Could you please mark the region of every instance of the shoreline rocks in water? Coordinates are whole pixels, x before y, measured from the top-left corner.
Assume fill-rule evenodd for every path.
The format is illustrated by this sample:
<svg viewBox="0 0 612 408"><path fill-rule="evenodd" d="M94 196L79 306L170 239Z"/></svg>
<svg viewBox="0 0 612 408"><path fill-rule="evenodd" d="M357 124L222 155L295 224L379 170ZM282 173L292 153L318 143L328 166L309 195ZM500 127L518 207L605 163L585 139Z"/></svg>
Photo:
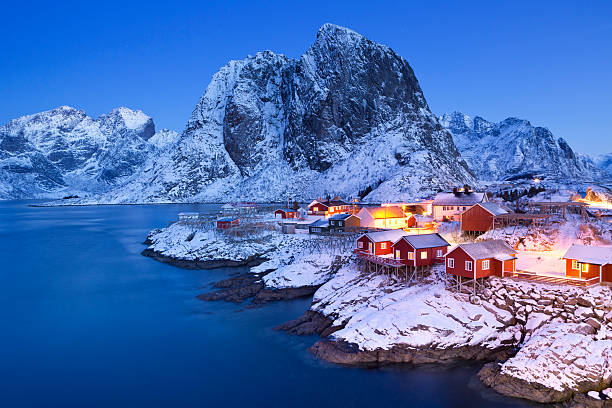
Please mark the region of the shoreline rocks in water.
<svg viewBox="0 0 612 408"><path fill-rule="evenodd" d="M250 256L243 260L221 259L208 260L192 259L181 259L165 255L150 248L146 248L141 253L141 255L155 259L157 261L185 269L213 269L227 267L239 267L246 266L251 267L259 265L267 260L267 258L256 256Z"/></svg>

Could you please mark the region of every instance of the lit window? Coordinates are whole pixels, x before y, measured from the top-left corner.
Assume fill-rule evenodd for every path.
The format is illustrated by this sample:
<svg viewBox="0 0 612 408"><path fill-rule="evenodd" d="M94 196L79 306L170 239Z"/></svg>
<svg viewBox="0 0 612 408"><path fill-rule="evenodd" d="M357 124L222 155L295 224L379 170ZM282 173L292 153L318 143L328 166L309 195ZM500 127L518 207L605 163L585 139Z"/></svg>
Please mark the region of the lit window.
<svg viewBox="0 0 612 408"><path fill-rule="evenodd" d="M414 254L413 252L409 252L408 254L408 258L409 260L413 260L414 258Z"/></svg>
<svg viewBox="0 0 612 408"><path fill-rule="evenodd" d="M395 259L400 259L400 252L401 251L397 250L395 252Z"/></svg>
<svg viewBox="0 0 612 408"><path fill-rule="evenodd" d="M584 272L588 272L588 267L589 265L585 263L582 263L581 266L581 271Z"/></svg>
<svg viewBox="0 0 612 408"><path fill-rule="evenodd" d="M450 268L454 268L454 258L448 258L447 261L447 266Z"/></svg>
<svg viewBox="0 0 612 408"><path fill-rule="evenodd" d="M422 251L420 254L420 258L423 259L427 259L427 251Z"/></svg>
<svg viewBox="0 0 612 408"><path fill-rule="evenodd" d="M490 261L488 260L484 260L482 263L482 269L484 270L488 270L490 266Z"/></svg>
<svg viewBox="0 0 612 408"><path fill-rule="evenodd" d="M579 269L578 261L576 260L572 260L572 269L577 270Z"/></svg>
<svg viewBox="0 0 612 408"><path fill-rule="evenodd" d="M358 248L363 248L363 242L358 242Z"/></svg>
<svg viewBox="0 0 612 408"><path fill-rule="evenodd" d="M436 257L440 258L441 256L442 258L442 250L438 249L436 252Z"/></svg>
<svg viewBox="0 0 612 408"><path fill-rule="evenodd" d="M381 243L381 249L387 249L387 244L388 243L385 242Z"/></svg>
<svg viewBox="0 0 612 408"><path fill-rule="evenodd" d="M472 261L465 261L465 267L466 271L472 271Z"/></svg>

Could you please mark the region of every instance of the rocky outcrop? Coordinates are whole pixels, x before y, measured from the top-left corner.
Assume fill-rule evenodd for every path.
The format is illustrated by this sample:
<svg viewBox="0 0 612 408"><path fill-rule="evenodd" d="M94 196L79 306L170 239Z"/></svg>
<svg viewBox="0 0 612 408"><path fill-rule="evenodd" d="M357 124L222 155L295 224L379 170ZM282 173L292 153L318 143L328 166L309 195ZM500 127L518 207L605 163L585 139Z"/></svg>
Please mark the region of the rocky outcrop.
<svg viewBox="0 0 612 408"><path fill-rule="evenodd" d="M261 257L254 255L248 257L240 260L224 259L219 259L203 260L195 258L196 259L183 259L165 255L150 248L146 248L141 253L141 255L155 259L157 261L181 268L186 269L212 269L228 267L242 267L246 266L250 267L259 265L268 259Z"/></svg>
<svg viewBox="0 0 612 408"><path fill-rule="evenodd" d="M573 395L602 390L608 387L612 378L612 340L597 340L594 335L596 328L586 324L551 323L537 330L516 355L498 366L490 365L481 370L480 377L483 382L504 395L523 398L543 403L568 401Z"/></svg>
<svg viewBox="0 0 612 408"><path fill-rule="evenodd" d="M531 180L536 176L543 178L565 182L572 181L601 181L605 175L590 158L580 155L573 151L565 140L556 137L546 128L533 126L529 121L511 117L498 123L490 122L478 116L472 118L460 112L455 112L440 116L440 123L452 134L457 147L473 172L480 180L497 181L509 180L510 181Z"/></svg>
<svg viewBox="0 0 612 408"><path fill-rule="evenodd" d="M414 198L456 185L474 182L473 177L456 149L449 133L442 128L430 110L414 73L408 62L389 48L371 41L356 32L330 23L321 27L313 44L300 59L294 60L270 51L261 52L240 61L232 61L216 73L196 106L175 150L159 157L126 187L105 196L102 200L111 202L174 201L209 201L235 199L270 201L285 201L288 195L304 200L330 193L349 196L366 195L372 200Z"/></svg>
<svg viewBox="0 0 612 408"><path fill-rule="evenodd" d="M411 348L405 345L394 346L388 349L362 350L357 344L331 339L323 339L314 344L309 350L316 356L332 363L347 365L372 366L400 363L417 365L426 364L453 364L465 361L488 361L508 358L515 351L513 346L503 346L496 349L480 346L462 346L445 349L429 348Z"/></svg>

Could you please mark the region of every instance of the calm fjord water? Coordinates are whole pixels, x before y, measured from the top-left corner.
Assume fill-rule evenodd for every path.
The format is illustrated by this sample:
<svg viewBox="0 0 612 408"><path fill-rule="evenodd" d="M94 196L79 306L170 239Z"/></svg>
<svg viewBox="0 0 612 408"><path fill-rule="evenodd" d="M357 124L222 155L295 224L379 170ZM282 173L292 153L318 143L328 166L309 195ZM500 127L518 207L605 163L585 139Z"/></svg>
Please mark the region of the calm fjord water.
<svg viewBox="0 0 612 408"><path fill-rule="evenodd" d="M322 407L392 406L421 407L516 406L517 401L500 398L477 383L477 366L448 369L387 367L382 369L361 369L338 367L312 358L306 350L317 337L297 337L274 331L273 326L298 316L309 307L309 299L277 303L245 310L244 306L220 302L200 302L194 296L208 289L211 283L238 271L234 268L203 271L182 270L141 256L142 243L150 229L164 226L181 211L217 211L219 206L207 205L111 206L52 208L29 207L27 202L2 202L0 206L0 331L0 407L186 407L245 406Z"/></svg>

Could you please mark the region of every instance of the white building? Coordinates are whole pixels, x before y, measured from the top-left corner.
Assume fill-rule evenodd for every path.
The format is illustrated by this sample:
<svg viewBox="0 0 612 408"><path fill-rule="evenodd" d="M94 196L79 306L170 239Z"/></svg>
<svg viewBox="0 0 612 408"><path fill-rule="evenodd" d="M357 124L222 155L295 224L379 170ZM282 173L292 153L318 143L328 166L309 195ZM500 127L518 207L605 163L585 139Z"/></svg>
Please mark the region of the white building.
<svg viewBox="0 0 612 408"><path fill-rule="evenodd" d="M488 202L488 198L485 192L467 192L460 191L456 192L443 192L437 194L433 201L432 206L433 217L435 221L441 221L452 220L459 221L461 213L477 203Z"/></svg>

